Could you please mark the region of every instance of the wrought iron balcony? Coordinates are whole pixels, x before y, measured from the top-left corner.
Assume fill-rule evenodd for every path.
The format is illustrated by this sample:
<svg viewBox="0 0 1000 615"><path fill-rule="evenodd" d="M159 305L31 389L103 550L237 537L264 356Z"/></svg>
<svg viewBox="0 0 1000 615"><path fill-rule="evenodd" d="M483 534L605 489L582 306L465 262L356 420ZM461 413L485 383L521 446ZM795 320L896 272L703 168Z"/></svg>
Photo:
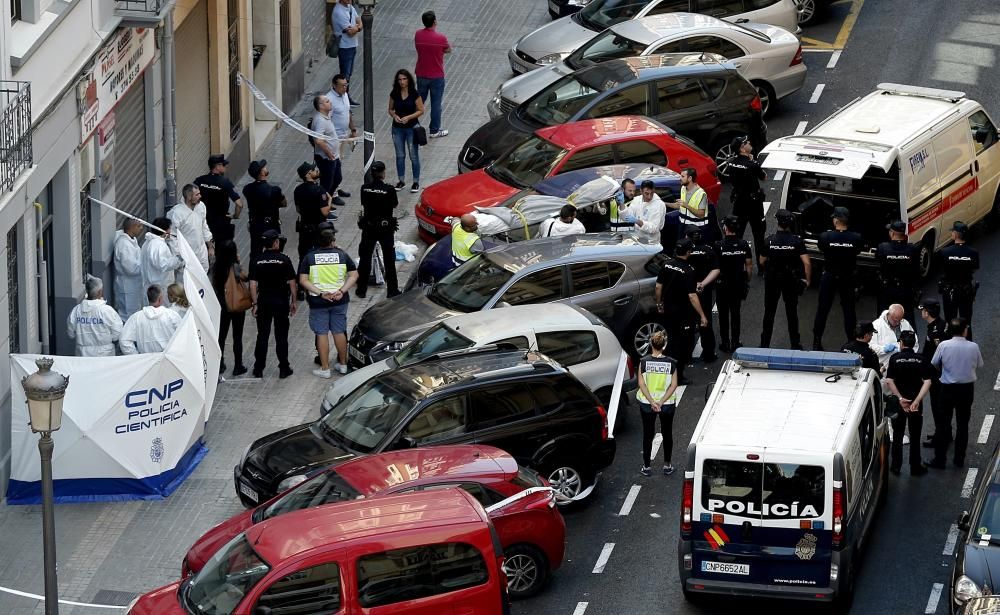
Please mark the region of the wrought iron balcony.
<svg viewBox="0 0 1000 615"><path fill-rule="evenodd" d="M0 194L11 189L20 173L33 165L32 142L32 124L30 83L26 82L0 80Z"/></svg>
<svg viewBox="0 0 1000 615"><path fill-rule="evenodd" d="M123 19L123 25L130 27L154 27L162 20L165 11L169 6L169 0L115 0L115 13Z"/></svg>

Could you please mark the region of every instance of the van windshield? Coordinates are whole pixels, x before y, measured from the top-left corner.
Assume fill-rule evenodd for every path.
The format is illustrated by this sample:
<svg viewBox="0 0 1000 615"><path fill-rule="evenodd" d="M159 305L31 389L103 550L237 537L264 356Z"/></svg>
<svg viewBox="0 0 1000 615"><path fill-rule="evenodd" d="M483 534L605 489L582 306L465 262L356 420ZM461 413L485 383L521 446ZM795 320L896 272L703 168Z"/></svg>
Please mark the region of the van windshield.
<svg viewBox="0 0 1000 615"><path fill-rule="evenodd" d="M821 466L753 462L748 461L705 459L702 468L701 506L705 512L765 519L806 519L822 517L824 511L825 471Z"/></svg>

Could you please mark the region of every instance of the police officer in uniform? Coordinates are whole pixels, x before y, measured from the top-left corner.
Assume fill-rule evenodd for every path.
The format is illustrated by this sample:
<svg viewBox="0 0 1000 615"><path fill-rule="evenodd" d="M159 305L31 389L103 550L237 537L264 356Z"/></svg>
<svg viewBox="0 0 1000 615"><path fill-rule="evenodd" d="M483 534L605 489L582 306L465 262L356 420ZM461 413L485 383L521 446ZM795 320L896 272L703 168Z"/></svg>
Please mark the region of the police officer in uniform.
<svg viewBox="0 0 1000 615"><path fill-rule="evenodd" d="M193 183L198 187L201 194L201 199L206 207L206 220L216 245L221 245L227 240L233 239L235 230L231 220L239 219L243 206L240 196L232 182L225 175L229 162L223 154L211 155L208 161L209 173L196 178ZM230 199L234 203L235 207L233 214L229 214L229 203Z"/></svg>
<svg viewBox="0 0 1000 615"><path fill-rule="evenodd" d="M359 277L356 290L356 297L365 298L376 243L381 246L385 268L385 276L388 298L399 294L395 262L394 233L398 226L394 211L398 204L397 194L394 188L385 182L386 167L383 161L375 161L371 167L371 181L361 187L360 199L363 210L358 222L362 233L360 241L358 271Z"/></svg>
<svg viewBox="0 0 1000 615"><path fill-rule="evenodd" d="M710 316L714 302L714 294L715 282L720 274L720 267L716 252L712 246L704 241L701 229L697 227L689 227L686 232L687 238L691 240L693 245L689 255L688 262L694 270L697 282L696 288L702 310L706 316ZM716 349L716 340L712 324L712 319L708 317L707 325L699 329L702 348L701 360L706 363L714 362L717 358Z"/></svg>
<svg viewBox="0 0 1000 615"><path fill-rule="evenodd" d="M950 338L947 322L940 317L940 303L934 299L925 299L920 302L918 309L922 318L926 324L926 335L921 351L925 359L930 362L939 344ZM942 407L940 374L937 369L933 368L930 396L932 414L935 422L935 434L930 434L922 446L926 448L934 448L935 439L939 433L950 443L952 439L951 421L942 417L941 411Z"/></svg>
<svg viewBox="0 0 1000 615"><path fill-rule="evenodd" d="M243 192L248 210L251 258L263 252L263 234L269 230L276 230L280 236L281 230L279 209L287 206L287 201L280 187L268 183L269 172L267 161L262 159L258 161L252 161L249 165L248 173L254 181L244 187Z"/></svg>
<svg viewBox="0 0 1000 615"><path fill-rule="evenodd" d="M899 342L901 350L890 357L887 368L885 382L891 392L898 397L902 411L891 420L892 432L892 441L890 471L897 476L901 471L904 428L909 430L910 443L909 450L909 459L911 475L918 476L928 473L923 465L919 449L915 444L919 442L922 426L922 400L928 395L932 382L932 369L929 362L921 355L913 350L917 338L913 331L902 331L900 335Z"/></svg>
<svg viewBox="0 0 1000 615"><path fill-rule="evenodd" d="M313 162L304 162L298 167L297 171L302 183L296 187L293 193L293 197L298 214L296 229L299 233L298 242L298 252L300 261L310 252L318 246L319 225L326 220L331 208L328 194L319 182L320 175L317 165Z"/></svg>
<svg viewBox="0 0 1000 615"><path fill-rule="evenodd" d="M734 138L731 145L732 151L738 153L728 163L728 176L732 186L731 196L732 214L739 221L736 233L736 238L742 238L748 225L751 229L754 251L759 257L762 250L766 225L763 204L765 195L760 186L760 181L767 179L766 175L753 155L753 148L748 136Z"/></svg>
<svg viewBox="0 0 1000 615"><path fill-rule="evenodd" d="M279 378L285 379L293 373L288 360L288 342L289 320L297 311L297 276L295 267L289 257L283 253L284 239L277 230L267 229L262 235L260 241L264 251L250 259L249 270L250 289L253 302L253 314L256 318L258 331L255 349L255 363L252 374L257 378L261 377L265 368L272 321L275 335L275 349L279 363Z"/></svg>
<svg viewBox="0 0 1000 615"><path fill-rule="evenodd" d="M940 252L943 263L942 275L938 286L942 297L945 320L950 321L957 316L966 319L971 328L973 305L979 285L973 278L974 273L979 267L979 253L965 243L969 228L965 223L958 221L953 224L952 233L953 245L946 247Z"/></svg>
<svg viewBox="0 0 1000 615"><path fill-rule="evenodd" d="M685 367L690 361L695 341L695 327L708 327L708 321L699 299L697 289L698 281L694 269L688 262L694 244L688 239L678 240L673 257L666 259L657 277L655 288L655 296L657 311L663 315L663 322L667 330L668 341L667 354L678 360L678 377L681 385L687 383L683 375Z"/></svg>
<svg viewBox="0 0 1000 615"><path fill-rule="evenodd" d="M818 246L824 257L824 268L820 282L818 304L813 329L814 336L813 350L822 350L822 337L835 295L839 293L844 322L845 339L852 339L856 322L855 304L856 258L863 248L862 235L848 230L849 212L845 207L835 207L831 216L835 228L820 234Z"/></svg>
<svg viewBox="0 0 1000 615"><path fill-rule="evenodd" d="M841 346L841 352L858 354L862 360L862 367L869 368L878 371L880 370L880 362L878 357L869 345L875 332L875 329L872 322L868 321L856 324L854 334L854 338Z"/></svg>
<svg viewBox="0 0 1000 615"><path fill-rule="evenodd" d="M898 220L888 225L889 241L879 244L876 251L876 258L879 268L880 284L877 311L881 313L894 303L902 305L904 309L904 316L908 322L913 323L913 309L915 301L915 288L919 278L919 248L908 243L907 232L907 224Z"/></svg>
<svg viewBox="0 0 1000 615"><path fill-rule="evenodd" d="M748 294L749 282L752 275L752 253L749 243L739 237L738 232L740 222L736 216L727 216L722 223L724 238L716 244L715 249L719 264L719 276L717 280L717 302L720 327L720 349L724 352L731 353L743 345L741 338L741 306Z"/></svg>
<svg viewBox="0 0 1000 615"><path fill-rule="evenodd" d="M763 323L760 346L770 347L775 315L779 299L783 299L788 326L791 349L802 350L797 309L798 299L811 280L811 263L806 251L804 241L791 230L794 223L794 214L783 209L775 213L778 231L765 240L761 261L764 266L764 275L765 287Z"/></svg>

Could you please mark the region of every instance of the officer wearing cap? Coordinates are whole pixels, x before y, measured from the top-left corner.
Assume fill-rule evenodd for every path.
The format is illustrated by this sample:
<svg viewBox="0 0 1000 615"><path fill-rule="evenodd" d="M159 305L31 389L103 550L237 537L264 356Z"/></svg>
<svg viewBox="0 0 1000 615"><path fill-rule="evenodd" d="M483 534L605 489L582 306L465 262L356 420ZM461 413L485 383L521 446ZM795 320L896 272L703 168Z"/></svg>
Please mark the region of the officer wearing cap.
<svg viewBox="0 0 1000 615"><path fill-rule="evenodd" d="M269 171L267 161L263 160L253 161L249 164L248 173L254 181L243 187L243 193L248 210L250 241L250 253L252 257L262 252L263 234L268 230L276 230L280 236L281 229L280 222L280 208L287 207L287 201L280 187L268 183Z"/></svg>
<svg viewBox="0 0 1000 615"><path fill-rule="evenodd" d="M328 194L319 182L320 175L317 165L313 162L304 162L298 167L297 172L302 182L292 193L298 216L296 227L299 235L298 240L299 261L318 246L317 242L320 224L327 220L331 207Z"/></svg>
<svg viewBox="0 0 1000 615"><path fill-rule="evenodd" d="M715 282L720 273L720 267L717 255L713 247L704 240L701 227L687 227L686 232L687 238L691 240L692 245L688 258L688 262L694 270L695 275L697 295L703 312L707 317L707 325L700 328L699 332L702 348L701 360L706 363L714 362L717 358L716 349L716 341L711 318L712 308L714 304L714 294Z"/></svg>
<svg viewBox="0 0 1000 615"><path fill-rule="evenodd" d="M688 262L693 245L691 240L686 238L677 242L673 258L666 259L656 279L655 296L657 311L663 315L663 322L667 330L667 354L678 361L678 377L681 385L688 383L683 375L685 367L690 361L695 342L695 326L708 327L707 314L702 310L697 291L698 282L693 268Z"/></svg>
<svg viewBox="0 0 1000 615"><path fill-rule="evenodd" d="M862 360L862 367L869 368L877 371L880 370L880 362L878 357L869 345L876 330L871 321L866 321L857 324L855 328L853 339L842 345L841 350L843 352L858 354Z"/></svg>
<svg viewBox="0 0 1000 615"><path fill-rule="evenodd" d="M947 322L940 317L941 312L939 302L934 299L928 298L921 301L918 307L920 314L926 325L926 337L921 349L923 357L930 362L940 343L950 338ZM933 448L935 439L939 432L949 443L952 439L952 432L950 420L943 419L941 413L942 407L940 374L935 367L932 376L932 382L929 395L936 433L928 436L923 448Z"/></svg>
<svg viewBox="0 0 1000 615"><path fill-rule="evenodd" d="M282 252L285 240L276 229L267 229L262 233L260 241L263 251L250 259L249 268L250 291L253 302L253 314L257 320L257 335L253 373L254 377L261 378L265 368L272 322L274 326L275 348L279 364L279 378L286 378L293 373L288 360L288 342L289 318L296 313L297 276L295 267L289 257Z"/></svg>
<svg viewBox="0 0 1000 615"><path fill-rule="evenodd" d="M886 372L885 382L890 391L899 398L901 410L891 421L892 431L892 441L890 471L897 476L901 471L904 429L908 429L910 439L909 458L911 476L918 476L928 473L923 464L917 444L920 440L923 420L922 415L922 400L928 395L932 382L932 369L929 361L914 351L916 336L913 331L902 331L899 338L901 350L890 357Z"/></svg>
<svg viewBox="0 0 1000 615"><path fill-rule="evenodd" d="M724 238L714 245L719 264L719 275L717 281L717 302L720 327L720 349L724 352L732 352L743 345L741 338L741 306L748 293L749 283L752 273L752 253L749 243L739 237L738 232L740 221L736 216L728 216L721 221Z"/></svg>
<svg viewBox="0 0 1000 615"><path fill-rule="evenodd" d="M381 161L376 161L370 166L371 181L361 187L360 199L363 210L358 222L362 233L359 247L358 280L356 291L356 296L363 299L366 295L367 287L372 266L372 258L376 244L381 247L388 298L399 294L395 263L394 233L398 226L397 220L393 215L398 203L397 195L395 189L384 181L386 172L385 164Z"/></svg>
<svg viewBox="0 0 1000 615"><path fill-rule="evenodd" d="M225 175L229 160L219 153L209 157L208 161L209 173L196 178L193 183L198 187L201 194L201 199L206 207L206 220L213 237L217 245L221 245L224 241L233 239L235 230L231 220L239 219L243 206L239 193L236 190L234 185ZM229 212L229 203L230 199L236 207L231 215Z"/></svg>
<svg viewBox="0 0 1000 615"><path fill-rule="evenodd" d="M915 289L919 279L920 249L916 246L909 244L907 236L907 224L898 220L888 224L889 240L878 245L876 251L876 259L879 269L880 286L878 296L878 312L882 312L896 302L904 307L904 314L907 321L913 323L913 308L915 301Z"/></svg>
<svg viewBox="0 0 1000 615"><path fill-rule="evenodd" d="M967 245L966 238L970 227L958 220L952 227L952 245L941 250L942 266L942 275L939 281L939 291L942 297L944 317L948 322L957 316L966 319L971 326L974 302L979 285L973 278L974 273L979 267L979 253Z"/></svg>
<svg viewBox="0 0 1000 615"><path fill-rule="evenodd" d="M839 294L844 320L845 339L850 339L853 335L856 322L855 306L856 258L863 248L862 235L848 230L849 212L845 207L835 207L831 216L834 229L821 233L817 246L824 256L824 269L820 280L818 304L813 329L814 338L813 350L822 350L822 337L835 295Z"/></svg>
<svg viewBox="0 0 1000 615"><path fill-rule="evenodd" d="M775 315L779 299L783 299L789 332L790 345L792 349L802 350L799 329L797 306L799 297L811 281L811 263L806 251L804 242L801 237L793 232L794 214L783 209L775 213L778 231L765 240L761 261L764 266L765 296L763 323L760 347L769 347L772 335Z"/></svg>
<svg viewBox="0 0 1000 615"><path fill-rule="evenodd" d="M727 168L728 177L732 186L732 190L730 198L732 206L732 215L738 219L738 225L735 234L737 238L743 238L747 225L751 227L754 251L759 256L762 250L766 225L763 203L765 195L760 186L760 181L767 179L766 174L753 156L753 147L747 135L732 139L731 148L736 155L728 161Z"/></svg>

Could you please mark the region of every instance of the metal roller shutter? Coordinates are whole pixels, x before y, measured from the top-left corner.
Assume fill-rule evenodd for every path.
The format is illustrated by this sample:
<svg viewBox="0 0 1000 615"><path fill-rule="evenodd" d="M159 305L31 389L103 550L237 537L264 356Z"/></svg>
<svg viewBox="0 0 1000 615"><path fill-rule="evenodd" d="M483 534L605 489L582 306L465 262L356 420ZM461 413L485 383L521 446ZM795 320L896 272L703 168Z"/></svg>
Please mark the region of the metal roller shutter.
<svg viewBox="0 0 1000 615"><path fill-rule="evenodd" d="M147 178L145 104L145 94L144 81L141 76L124 97L120 100L115 108L115 143L114 148L115 206L141 218L147 218Z"/></svg>
<svg viewBox="0 0 1000 615"><path fill-rule="evenodd" d="M175 35L175 85L176 89L175 108L177 127L177 153L176 176L178 199L182 187L207 171L207 161L210 154L210 116L207 7L207 0L202 0L187 16Z"/></svg>

